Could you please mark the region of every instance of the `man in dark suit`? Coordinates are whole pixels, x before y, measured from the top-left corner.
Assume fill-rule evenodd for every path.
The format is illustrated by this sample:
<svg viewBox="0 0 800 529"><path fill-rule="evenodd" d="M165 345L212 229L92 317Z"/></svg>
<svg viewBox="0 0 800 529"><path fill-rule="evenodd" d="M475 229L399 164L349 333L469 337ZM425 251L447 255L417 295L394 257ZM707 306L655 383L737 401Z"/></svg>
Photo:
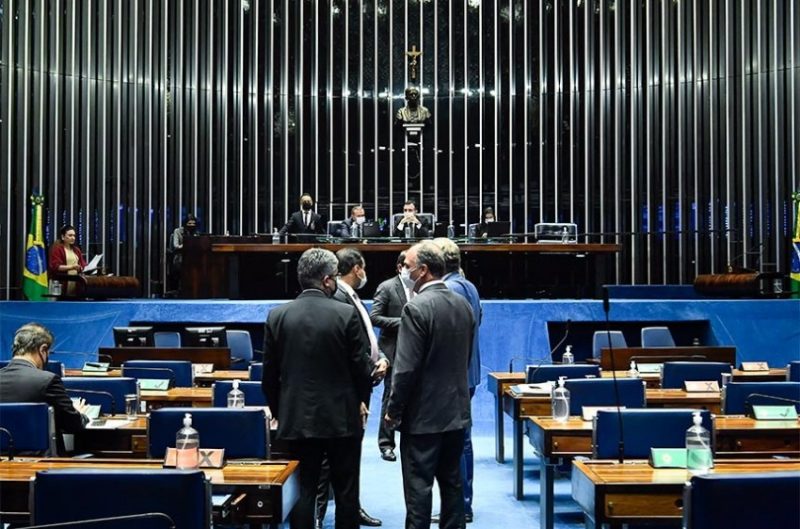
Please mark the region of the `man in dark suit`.
<svg viewBox="0 0 800 529"><path fill-rule="evenodd" d="M65 452L62 434L79 432L90 420L85 414L88 408L82 400L75 406L67 394L60 376L45 370L53 340L52 334L42 325L35 323L28 323L19 328L15 334L12 346L13 357L8 365L0 371L0 402L5 403L21 402L46 403L53 408L55 422L57 449L60 454Z"/></svg>
<svg viewBox="0 0 800 529"><path fill-rule="evenodd" d="M373 383L379 383L386 375L389 363L385 355L381 352L366 308L356 292L365 286L367 281L365 261L361 252L354 248L344 248L336 252L339 278L333 299L354 307L359 313L364 330L369 339L370 347L370 357L373 364ZM316 527L321 528L327 508L330 482L329 465L327 459L323 462L317 497ZM382 521L371 516L361 507L359 511L360 525L376 527L382 525ZM369 399L364 402L369 404Z"/></svg>
<svg viewBox="0 0 800 529"><path fill-rule="evenodd" d="M356 237L353 233L353 225L363 226L366 221L365 210L360 204L352 207L350 217L342 222L337 228L336 235L343 238Z"/></svg>
<svg viewBox="0 0 800 529"><path fill-rule="evenodd" d="M380 417L385 416L391 388L391 364L394 360L395 351L402 310L412 292L404 286L399 274L403 267L406 252L404 251L399 254L397 262L397 275L384 281L378 286L374 295L370 316L372 324L381 329L378 345L390 362L390 367L384 379L384 387ZM378 444L382 459L389 461L396 461L395 448L396 448L394 430L390 429L385 421L381 420L378 435Z"/></svg>
<svg viewBox="0 0 800 529"><path fill-rule="evenodd" d="M393 229L393 235L396 237L406 237L406 228L410 229L409 230L408 236L412 238L424 238L429 236L428 229L417 216L417 209L414 201L408 199L403 206L403 215L397 225Z"/></svg>
<svg viewBox="0 0 800 529"><path fill-rule="evenodd" d="M292 213L286 224L280 230L280 235L284 235L289 234L293 235L302 234L324 234L326 230L325 223L321 215L313 211L314 201L310 194L304 193L300 198L300 211Z"/></svg>
<svg viewBox="0 0 800 529"><path fill-rule="evenodd" d="M474 396L476 389L480 382L480 367L479 328L482 318L482 311L479 294L474 284L461 274L461 260L459 247L451 240L447 238L437 238L432 241L442 250L445 262L445 275L442 279L449 289L465 298L472 309L476 323L474 327L472 348L468 372L468 383L470 395L470 399ZM474 461L470 427L465 430L464 441L464 450L461 460L465 509L465 519L467 523L471 523L473 519L473 512L472 508L473 492ZM437 517L433 517L432 522L437 523Z"/></svg>
<svg viewBox="0 0 800 529"><path fill-rule="evenodd" d="M423 242L412 247L407 252L402 273L404 283L413 288L416 294L403 308L392 377L392 391L385 420L393 426L399 426L401 434L401 463L407 513L405 527L409 529L429 528L431 523L432 488L434 479L438 482L441 498L441 527L448 529L463 528L465 523L460 461L464 444L464 430L471 425L470 404L467 373L472 346L474 319L471 308L464 298L449 290L441 279L445 270L444 259L441 250L431 242Z"/></svg>
<svg viewBox="0 0 800 529"><path fill-rule="evenodd" d="M359 526L359 474L362 430L367 413L365 403L370 395L372 363L369 356L369 343L356 309L331 299L336 289L337 259L329 250L314 248L304 252L298 262L298 280L303 291L295 300L270 311L265 327L263 389L278 424L277 438L286 441L291 458L299 461L298 475L300 490L299 499L290 516L291 527L295 529L311 529L314 524L314 507L321 461L327 454L331 468L331 479L336 496L336 528L355 529Z"/></svg>

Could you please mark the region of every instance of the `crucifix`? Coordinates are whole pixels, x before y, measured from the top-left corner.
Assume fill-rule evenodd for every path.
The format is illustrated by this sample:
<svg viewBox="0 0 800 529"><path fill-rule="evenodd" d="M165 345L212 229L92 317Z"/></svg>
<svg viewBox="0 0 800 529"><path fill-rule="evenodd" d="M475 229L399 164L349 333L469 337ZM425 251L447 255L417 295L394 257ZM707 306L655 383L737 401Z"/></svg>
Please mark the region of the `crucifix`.
<svg viewBox="0 0 800 529"><path fill-rule="evenodd" d="M416 45L412 45L412 49L405 54L410 57L409 65L410 67L410 78L412 82L416 81L416 76L417 58L422 55L422 51L416 49Z"/></svg>

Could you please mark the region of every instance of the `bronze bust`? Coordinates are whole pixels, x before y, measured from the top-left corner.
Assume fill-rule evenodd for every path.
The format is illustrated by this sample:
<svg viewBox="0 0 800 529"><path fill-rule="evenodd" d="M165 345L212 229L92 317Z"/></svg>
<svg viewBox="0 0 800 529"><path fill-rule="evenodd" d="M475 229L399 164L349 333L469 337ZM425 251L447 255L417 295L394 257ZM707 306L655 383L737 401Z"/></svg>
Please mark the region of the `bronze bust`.
<svg viewBox="0 0 800 529"><path fill-rule="evenodd" d="M395 117L397 122L405 124L409 124L418 123L423 124L430 119L431 115L428 109L420 104L420 92L418 88L412 86L405 89L405 95L406 105L400 108L396 113Z"/></svg>

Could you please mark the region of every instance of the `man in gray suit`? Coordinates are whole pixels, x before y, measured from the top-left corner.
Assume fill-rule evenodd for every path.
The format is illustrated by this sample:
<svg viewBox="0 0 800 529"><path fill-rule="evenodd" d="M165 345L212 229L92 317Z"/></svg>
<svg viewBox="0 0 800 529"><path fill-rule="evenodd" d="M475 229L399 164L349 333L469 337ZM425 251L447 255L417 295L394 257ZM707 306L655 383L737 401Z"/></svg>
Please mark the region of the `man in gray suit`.
<svg viewBox="0 0 800 529"><path fill-rule="evenodd" d="M372 324L381 329L378 344L391 364L394 358L401 313L409 297L411 290L406 288L400 278L400 274L404 263L406 252L404 251L399 254L397 262L397 275L384 281L378 286L374 295L370 316ZM390 428L385 421L381 420L378 435L378 444L382 459L389 461L396 461L395 448L396 448L394 430ZM385 416L391 388L391 365L385 376L380 417Z"/></svg>
<svg viewBox="0 0 800 529"><path fill-rule="evenodd" d="M464 528L465 521L460 462L464 444L464 430L471 426L470 401L467 374L471 351L475 321L471 307L463 297L449 290L441 279L445 271L444 255L435 244L426 241L412 247L407 252L401 277L417 293L403 308L393 369L392 388L385 421L401 431L401 462L407 514L405 528L410 529L429 529L431 521L432 489L434 478L438 481L441 498L441 527L448 529Z"/></svg>

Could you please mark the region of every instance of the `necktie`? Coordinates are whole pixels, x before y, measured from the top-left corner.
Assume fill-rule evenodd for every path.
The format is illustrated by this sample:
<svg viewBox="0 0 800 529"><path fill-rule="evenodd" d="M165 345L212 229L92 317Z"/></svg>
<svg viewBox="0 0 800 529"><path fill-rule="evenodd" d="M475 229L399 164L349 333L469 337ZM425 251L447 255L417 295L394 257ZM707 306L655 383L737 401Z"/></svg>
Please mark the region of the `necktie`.
<svg viewBox="0 0 800 529"><path fill-rule="evenodd" d="M308 227L308 217L309 215L307 210L304 214L303 212L303 224L307 225L306 226L307 229Z"/></svg>
<svg viewBox="0 0 800 529"><path fill-rule="evenodd" d="M357 294L353 291L352 297L367 331L370 343L370 355L373 362L377 362L379 359L379 349L376 337L367 311Z"/></svg>

